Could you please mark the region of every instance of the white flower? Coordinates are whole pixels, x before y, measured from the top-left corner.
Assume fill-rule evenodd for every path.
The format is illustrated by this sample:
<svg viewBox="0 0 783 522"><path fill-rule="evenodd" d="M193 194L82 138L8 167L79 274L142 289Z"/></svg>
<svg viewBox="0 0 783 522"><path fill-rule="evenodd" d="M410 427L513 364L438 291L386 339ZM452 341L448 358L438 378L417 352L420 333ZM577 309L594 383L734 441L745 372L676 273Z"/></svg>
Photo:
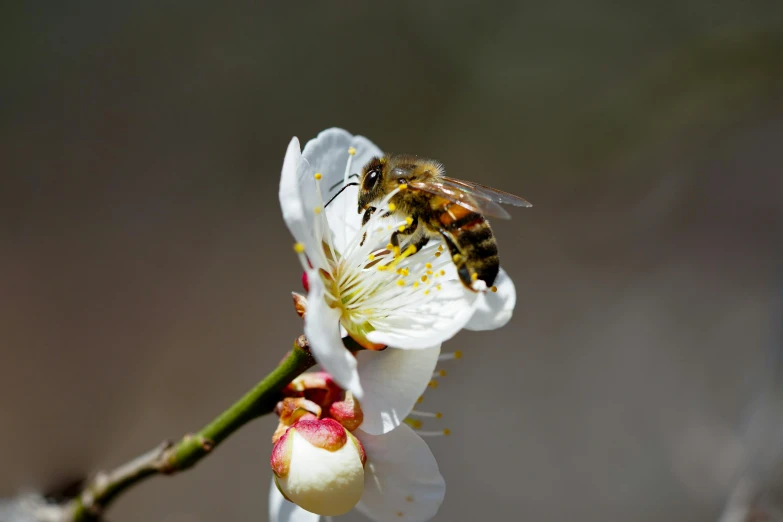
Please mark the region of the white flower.
<svg viewBox="0 0 783 522"><path fill-rule="evenodd" d="M441 344L463 328L482 330L501 327L511 318L516 296L512 280L501 270L496 282L497 292L473 292L464 288L448 255L440 256L444 246L433 240L418 252L404 252L397 256L387 248L391 232L406 222L382 217L388 207L388 196L364 227L357 209L357 187L348 187L330 203L326 205L363 165L382 152L365 137L351 135L342 129L328 129L306 144L302 153L296 137L290 142L283 165L279 195L284 218L297 242L296 247L309 284L304 330L316 359L341 386L351 391L362 401L368 433L379 434L391 430L403 420L398 411L408 411L428 382ZM386 346L403 350L387 350L388 356L376 359L373 352L360 352L357 358L343 346L341 329L366 348L376 349Z"/></svg>

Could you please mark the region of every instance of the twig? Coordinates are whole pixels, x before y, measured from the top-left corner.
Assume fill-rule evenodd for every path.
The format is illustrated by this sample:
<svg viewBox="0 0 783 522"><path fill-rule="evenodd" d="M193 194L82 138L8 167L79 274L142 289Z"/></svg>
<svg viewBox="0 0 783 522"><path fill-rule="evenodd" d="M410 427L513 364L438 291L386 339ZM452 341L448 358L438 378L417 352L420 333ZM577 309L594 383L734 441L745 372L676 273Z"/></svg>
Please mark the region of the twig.
<svg viewBox="0 0 783 522"><path fill-rule="evenodd" d="M98 521L109 504L126 490L149 477L160 474L169 475L189 468L211 452L215 447L246 423L272 411L279 399L280 391L293 379L315 364L306 337L300 336L296 341L293 349L277 368L240 399L197 433L184 436L180 441L174 444L167 442L111 471L97 474L69 504L65 506L63 522L91 522Z"/></svg>

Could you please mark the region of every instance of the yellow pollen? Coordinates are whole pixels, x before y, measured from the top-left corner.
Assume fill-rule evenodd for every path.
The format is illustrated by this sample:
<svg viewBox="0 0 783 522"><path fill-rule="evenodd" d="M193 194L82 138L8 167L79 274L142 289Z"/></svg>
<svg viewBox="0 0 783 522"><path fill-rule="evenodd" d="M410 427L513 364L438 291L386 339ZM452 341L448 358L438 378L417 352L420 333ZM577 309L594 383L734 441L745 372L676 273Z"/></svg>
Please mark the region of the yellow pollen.
<svg viewBox="0 0 783 522"><path fill-rule="evenodd" d="M416 280L413 284L414 289L415 288L418 288L419 284L418 280L417 282Z"/></svg>
<svg viewBox="0 0 783 522"><path fill-rule="evenodd" d="M398 190L405 190L409 187L408 186L407 184L400 184L398 188L400 189Z"/></svg>
<svg viewBox="0 0 783 522"><path fill-rule="evenodd" d="M429 294L429 290L428 289L423 292L425 294L423 295L427 295Z"/></svg>
<svg viewBox="0 0 783 522"><path fill-rule="evenodd" d="M411 245L407 247L405 252L406 256L409 255L411 255L417 252L417 249L415 245Z"/></svg>
<svg viewBox="0 0 783 522"><path fill-rule="evenodd" d="M388 243L386 246L387 251L388 250L391 250L393 248L393 244L392 243Z"/></svg>
<svg viewBox="0 0 783 522"><path fill-rule="evenodd" d="M392 203L389 203L388 208L389 211L394 212L396 209L396 205Z"/></svg>
<svg viewBox="0 0 783 522"><path fill-rule="evenodd" d="M406 217L406 222L409 226L410 225L413 223L413 218L411 217Z"/></svg>
<svg viewBox="0 0 783 522"><path fill-rule="evenodd" d="M305 250L305 245L302 243L295 243L294 246L294 251L297 253L303 253Z"/></svg>
<svg viewBox="0 0 783 522"><path fill-rule="evenodd" d="M379 271L384 271L388 269L389 267L389 265L382 265L380 264L376 266Z"/></svg>
<svg viewBox="0 0 783 522"><path fill-rule="evenodd" d="M398 246L394 246L393 249L394 255L395 257L399 257L400 255L400 249Z"/></svg>
<svg viewBox="0 0 783 522"><path fill-rule="evenodd" d="M439 283L436 287L438 291L442 290L442 288L440 284Z"/></svg>
<svg viewBox="0 0 783 522"><path fill-rule="evenodd" d="M439 376L441 377L445 377L447 374L448 373L444 370L440 370L438 373Z"/></svg>
<svg viewBox="0 0 783 522"><path fill-rule="evenodd" d="M492 286L491 289L492 292L497 292L497 286Z"/></svg>
<svg viewBox="0 0 783 522"><path fill-rule="evenodd" d="M444 274L445 276L445 270L441 269L439 272L439 275L443 276Z"/></svg>
<svg viewBox="0 0 783 522"><path fill-rule="evenodd" d="M441 419L443 416L443 414L439 412L435 413L435 418L437 419Z"/></svg>
<svg viewBox="0 0 783 522"><path fill-rule="evenodd" d="M405 418L405 423L415 429L421 429L421 428L423 424L421 420L415 419Z"/></svg>
<svg viewBox="0 0 783 522"><path fill-rule="evenodd" d="M432 268L432 264L428 262L424 264L427 269L431 269Z"/></svg>
<svg viewBox="0 0 783 522"><path fill-rule="evenodd" d="M443 246L441 245L438 246L438 251L442 251L441 252L443 251Z"/></svg>
<svg viewBox="0 0 783 522"><path fill-rule="evenodd" d="M320 214L322 211L323 210L322 207L319 206L314 208L314 213L316 214Z"/></svg>
<svg viewBox="0 0 783 522"><path fill-rule="evenodd" d="M408 497L407 495L405 500L408 502L412 502L414 501L413 497L409 495Z"/></svg>
<svg viewBox="0 0 783 522"><path fill-rule="evenodd" d="M397 285L400 286L404 286L405 284L404 280L401 279L397 281Z"/></svg>
<svg viewBox="0 0 783 522"><path fill-rule="evenodd" d="M443 435L445 436L449 436L451 433L452 432L448 429L444 429L443 431Z"/></svg>
<svg viewBox="0 0 783 522"><path fill-rule="evenodd" d="M404 225L400 225L398 228L399 232L404 232L406 228L406 226Z"/></svg>
<svg viewBox="0 0 783 522"><path fill-rule="evenodd" d="M432 380L428 383L428 387L433 388L433 389L438 387L438 381L434 380Z"/></svg>
<svg viewBox="0 0 783 522"><path fill-rule="evenodd" d="M419 404L423 402L424 398L423 396L420 396L417 400L416 402Z"/></svg>
<svg viewBox="0 0 783 522"><path fill-rule="evenodd" d="M406 267L402 269L402 275L407 276L410 274L409 269Z"/></svg>
<svg viewBox="0 0 783 522"><path fill-rule="evenodd" d="M354 147L349 147L348 151L349 155L355 155L357 151L356 150Z"/></svg>
<svg viewBox="0 0 783 522"><path fill-rule="evenodd" d="M431 270L426 270L426 274L429 275L433 275L433 271Z"/></svg>
<svg viewBox="0 0 783 522"><path fill-rule="evenodd" d="M476 281L478 278L478 274L474 272L474 273L471 274L471 279L472 281Z"/></svg>
<svg viewBox="0 0 783 522"><path fill-rule="evenodd" d="M392 229L391 225L387 225L387 230L391 230Z"/></svg>
<svg viewBox="0 0 783 522"><path fill-rule="evenodd" d="M428 281L427 280L427 275L422 275L421 277L421 281L424 282Z"/></svg>
<svg viewBox="0 0 783 522"><path fill-rule="evenodd" d="M370 255L369 253L368 259L371 261L375 260L375 255L371 253Z"/></svg>
<svg viewBox="0 0 783 522"><path fill-rule="evenodd" d="M461 255L459 254L455 254L452 259L454 263L459 263L460 259L461 259Z"/></svg>
<svg viewBox="0 0 783 522"><path fill-rule="evenodd" d="M458 350L454 352L454 358L457 359L461 359L463 354L462 353L462 352Z"/></svg>
<svg viewBox="0 0 783 522"><path fill-rule="evenodd" d="M438 257L442 254L440 253L442 252L438 251L434 253L435 257Z"/></svg>
<svg viewBox="0 0 783 522"><path fill-rule="evenodd" d="M322 174L320 173L315 173L315 175L314 176L316 180L318 180L322 179Z"/></svg>

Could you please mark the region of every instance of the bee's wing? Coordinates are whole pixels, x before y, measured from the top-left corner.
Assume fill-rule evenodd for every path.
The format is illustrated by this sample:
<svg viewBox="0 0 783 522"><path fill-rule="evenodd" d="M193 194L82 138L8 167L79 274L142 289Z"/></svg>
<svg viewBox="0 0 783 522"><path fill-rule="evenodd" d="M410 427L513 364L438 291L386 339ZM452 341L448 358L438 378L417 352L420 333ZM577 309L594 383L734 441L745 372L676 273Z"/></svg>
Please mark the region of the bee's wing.
<svg viewBox="0 0 783 522"><path fill-rule="evenodd" d="M445 185L449 185L458 187L469 193L476 198L485 199L498 203L521 207L532 207L532 204L520 197L479 183L451 178L444 176L439 180Z"/></svg>
<svg viewBox="0 0 783 522"><path fill-rule="evenodd" d="M453 202L469 210L486 216L495 217L503 219L510 219L510 215L497 203L483 195L474 193L470 189L453 184L444 182L443 180L437 179L438 180L416 181L409 183L410 187L414 189L423 191L443 198Z"/></svg>

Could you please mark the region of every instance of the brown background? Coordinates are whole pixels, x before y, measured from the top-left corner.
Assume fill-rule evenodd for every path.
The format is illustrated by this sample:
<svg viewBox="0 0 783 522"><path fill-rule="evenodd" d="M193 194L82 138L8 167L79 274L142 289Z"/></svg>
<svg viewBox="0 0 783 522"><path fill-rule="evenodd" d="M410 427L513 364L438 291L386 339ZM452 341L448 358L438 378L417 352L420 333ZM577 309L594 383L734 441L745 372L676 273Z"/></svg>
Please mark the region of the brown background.
<svg viewBox="0 0 783 522"><path fill-rule="evenodd" d="M780 409L760 407L781 384L775 377L780 332L781 140L783 133L783 9L780 2L627 2L560 0L534 3L398 2L391 4L329 2L281 6L270 2L30 3L4 7L0 22L0 343L0 496L37 488L121 462L159 442L199 427L267 372L302 330L288 293L299 288L300 272L275 194L285 147L292 134L305 141L331 125L369 136L384 150L428 155L444 161L451 175L483 182L519 194L536 205L495 226L504 265L516 281L519 299L515 317L503 331L461 334L444 348L466 352L423 406L443 412L453 436L430 441L449 488L437 520L624 521L712 521L740 475L772 464L783 437L748 438L748 426L779 420ZM151 480L120 500L110 514L113 521L220 522L265 520L272 417L244 428L197 468L176 478Z"/></svg>

